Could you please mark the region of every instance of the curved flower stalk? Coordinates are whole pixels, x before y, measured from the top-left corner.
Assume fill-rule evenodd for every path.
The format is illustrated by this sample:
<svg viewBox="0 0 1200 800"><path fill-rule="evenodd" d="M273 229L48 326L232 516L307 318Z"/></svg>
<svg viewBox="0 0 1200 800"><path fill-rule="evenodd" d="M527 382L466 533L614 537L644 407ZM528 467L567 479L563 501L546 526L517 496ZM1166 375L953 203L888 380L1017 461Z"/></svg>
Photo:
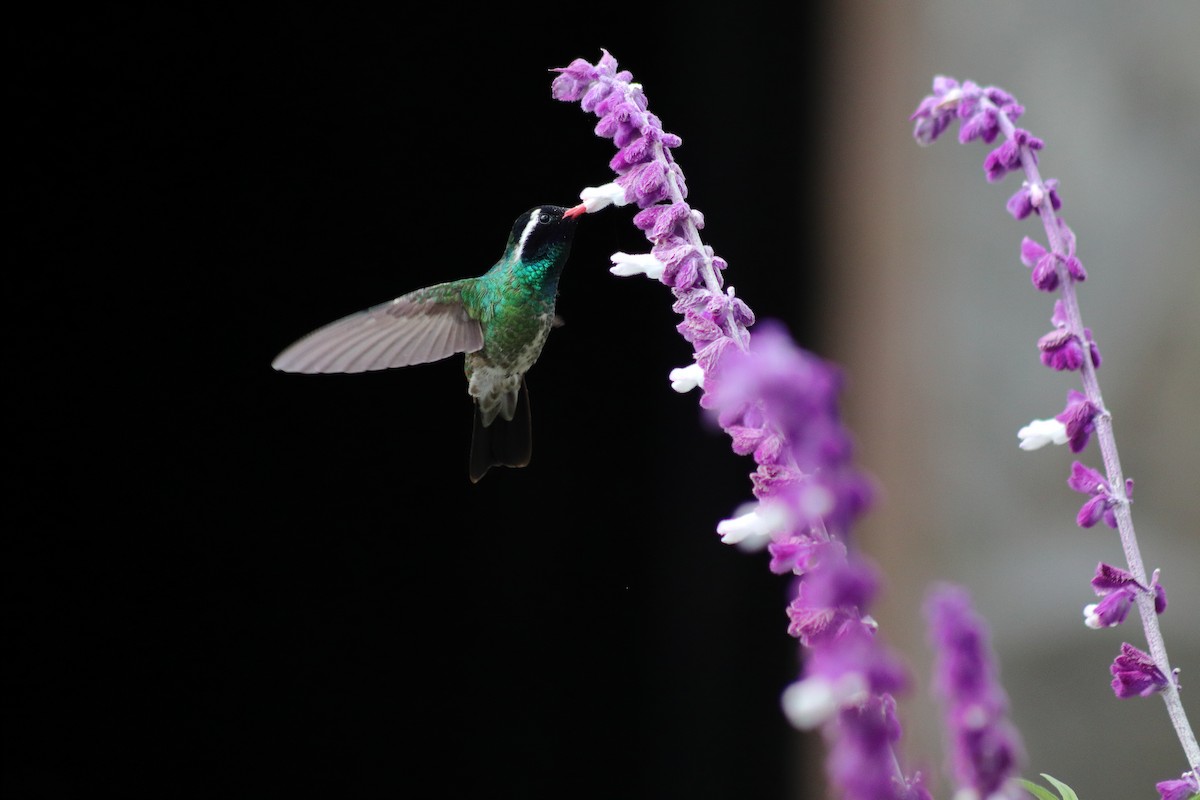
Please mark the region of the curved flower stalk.
<svg viewBox="0 0 1200 800"><path fill-rule="evenodd" d="M868 611L878 584L874 570L847 545L851 526L870 503L870 483L852 466L850 437L840 423L836 403L841 381L836 370L795 345L780 325L760 324L751 338L754 313L722 280L726 264L700 239L705 218L688 204L685 178L670 152L682 142L650 111L642 87L606 51L596 65L579 58L558 72L552 88L554 98L577 103L600 118L594 132L613 141L619 150L609 165L618 174L615 182L583 190L577 214L636 203L634 222L652 244L648 254L613 254L614 275L646 274L671 288L682 320L676 329L693 346L694 363L671 372L670 379L676 391L703 390L700 402L730 436L735 453L752 456L758 466L752 476L754 508L716 526L724 543L768 543L774 573L798 575L796 596L788 608L789 630L808 649L803 678L784 692L784 710L798 727L820 727L830 743L828 771L847 798L921 800L929 797L919 778L905 776L895 755L900 734L891 693L903 688L907 679L899 662L882 644Z"/></svg>
<svg viewBox="0 0 1200 800"><path fill-rule="evenodd" d="M1088 529L1100 521L1119 532L1128 567L1127 571L1101 563L1092 585L1103 601L1085 608L1085 622L1094 629L1115 626L1136 604L1144 627L1149 654L1125 642L1111 667L1113 691L1120 697L1161 694L1191 770L1181 780L1194 782L1200 773L1200 750L1180 700L1177 674L1170 667L1157 616L1166 610L1166 596L1157 572L1148 581L1137 541L1130 510L1133 482L1123 477L1113 432L1112 416L1105 406L1095 372L1102 362L1090 329L1083 326L1076 288L1088 275L1076 254L1075 235L1058 214L1062 206L1057 180L1041 178L1037 156L1044 147L1042 140L1014 124L1024 110L1008 92L939 75L933 82L933 94L924 98L910 119L915 120L914 136L920 145L929 145L958 119L960 142L1004 140L986 156L983 166L988 182L998 182L1010 172L1023 173L1022 186L1008 199L1007 210L1018 221L1035 214L1041 220L1047 246L1026 237L1021 244L1020 259L1030 270L1031 281L1038 291L1059 294L1051 319L1055 328L1037 341L1042 363L1058 371L1079 371L1083 391L1070 390L1064 410L1051 419L1035 420L1018 432L1021 449L1032 450L1048 444L1068 444L1073 453L1083 451L1093 433L1097 438L1106 474L1075 461L1068 486L1088 496L1077 515L1077 524ZM1175 789L1176 781L1158 784L1163 798Z"/></svg>

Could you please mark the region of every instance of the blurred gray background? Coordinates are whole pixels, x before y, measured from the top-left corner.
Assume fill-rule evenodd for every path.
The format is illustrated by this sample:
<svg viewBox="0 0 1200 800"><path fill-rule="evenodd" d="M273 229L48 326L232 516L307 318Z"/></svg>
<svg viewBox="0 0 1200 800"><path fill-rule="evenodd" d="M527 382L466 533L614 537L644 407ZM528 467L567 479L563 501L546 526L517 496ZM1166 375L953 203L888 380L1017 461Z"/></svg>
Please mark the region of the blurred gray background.
<svg viewBox="0 0 1200 800"><path fill-rule="evenodd" d="M1045 240L1036 219L1015 223L1003 207L1020 179L987 185L981 167L987 145L958 145L956 128L926 150L907 137L905 120L939 73L1008 89L1027 109L1019 124L1045 140L1041 174L1061 180L1062 215L1075 232L1089 279L1079 291L1085 324L1093 329L1105 360L1099 374L1127 477L1136 479L1134 520L1147 570L1161 567L1171 606L1161 621L1173 667L1179 667L1192 727L1200 723L1200 518L1196 464L1200 448L1200 231L1200 4L1193 2L956 3L932 0L914 3L847 3L836 7L830 150L819 162L821 190L839 210L827 250L835 299L828 307L831 353L849 371L848 414L864 464L884 486L885 501L864 525L862 545L886 569L887 591L877 616L888 641L906 653L921 686L901 703L909 755L937 753L941 732L928 692L929 659L919 605L932 580L965 583L990 623L1012 709L1030 755L1028 777L1044 771L1066 781L1087 799L1153 797L1152 781L1176 777L1187 765L1159 699L1116 700L1107 668L1122 641L1146 645L1139 621L1097 633L1082 626L1081 607L1094 600L1088 584L1098 560L1125 565L1116 533L1103 526L1084 531L1073 524L1082 497L1065 486L1073 455L1064 447L1025 453L1016 446L1019 426L1058 413L1078 378L1041 367L1034 343L1050 326L1053 297L1034 291L1018 258L1022 235ZM1079 460L1101 467L1094 439Z"/></svg>

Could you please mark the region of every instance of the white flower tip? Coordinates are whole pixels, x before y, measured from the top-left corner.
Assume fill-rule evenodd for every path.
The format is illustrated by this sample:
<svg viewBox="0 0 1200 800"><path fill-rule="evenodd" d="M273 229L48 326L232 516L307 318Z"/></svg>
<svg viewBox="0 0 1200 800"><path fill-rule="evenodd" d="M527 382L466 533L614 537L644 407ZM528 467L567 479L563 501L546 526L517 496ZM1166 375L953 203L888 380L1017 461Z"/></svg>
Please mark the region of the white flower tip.
<svg viewBox="0 0 1200 800"><path fill-rule="evenodd" d="M716 530L721 537L722 542L728 544L735 544L754 534L761 524L755 511L741 516L723 520L718 523Z"/></svg>
<svg viewBox="0 0 1200 800"><path fill-rule="evenodd" d="M1029 186L1029 192L1031 205L1035 208L1040 208L1044 202L1045 196L1045 191L1040 183L1034 183Z"/></svg>
<svg viewBox="0 0 1200 800"><path fill-rule="evenodd" d="M782 530L787 524L787 513L781 506L759 504L749 511L719 522L716 529L724 544L737 544L752 538L766 541L777 531Z"/></svg>
<svg viewBox="0 0 1200 800"><path fill-rule="evenodd" d="M656 280L661 277L665 269L665 265L651 254L629 254L622 252L618 252L609 257L613 264L609 271L613 274L622 277L642 274Z"/></svg>
<svg viewBox="0 0 1200 800"><path fill-rule="evenodd" d="M785 715L793 726L802 730L810 730L830 718L837 709L829 683L822 678L810 678L792 684L786 687L781 697L781 704Z"/></svg>
<svg viewBox="0 0 1200 800"><path fill-rule="evenodd" d="M673 369L669 374L672 390L681 393L685 393L697 387L704 388L704 376L703 369L697 364L692 364L686 367Z"/></svg>
<svg viewBox="0 0 1200 800"><path fill-rule="evenodd" d="M596 187L587 187L580 192L581 203L586 213L593 213L611 205L624 206L629 202L626 197L624 188L614 182Z"/></svg>
<svg viewBox="0 0 1200 800"><path fill-rule="evenodd" d="M1034 420L1018 431L1019 445L1022 450L1030 451L1042 448L1048 444L1064 445L1068 440L1067 429L1063 423L1052 418L1047 420Z"/></svg>
<svg viewBox="0 0 1200 800"><path fill-rule="evenodd" d="M807 678L789 685L780 697L783 711L793 726L803 730L809 730L827 721L841 708L859 704L868 698L868 687L862 675L852 672L841 676L834 681L818 676Z"/></svg>
<svg viewBox="0 0 1200 800"><path fill-rule="evenodd" d="M1095 612L1099 604L1089 604L1083 608L1084 624L1091 629L1101 629L1103 626L1099 617Z"/></svg>
<svg viewBox="0 0 1200 800"><path fill-rule="evenodd" d="M947 91L935 108L942 110L957 106L964 94L960 86Z"/></svg>

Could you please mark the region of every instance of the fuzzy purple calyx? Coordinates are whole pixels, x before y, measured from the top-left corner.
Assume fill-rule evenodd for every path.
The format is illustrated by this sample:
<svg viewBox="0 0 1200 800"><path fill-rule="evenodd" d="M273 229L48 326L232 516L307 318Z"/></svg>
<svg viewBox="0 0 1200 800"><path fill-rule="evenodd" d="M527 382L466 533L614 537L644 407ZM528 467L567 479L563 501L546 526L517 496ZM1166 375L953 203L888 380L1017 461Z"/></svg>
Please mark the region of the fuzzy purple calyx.
<svg viewBox="0 0 1200 800"><path fill-rule="evenodd" d="M1126 481L1124 498L1117 497L1108 481L1096 470L1075 461L1072 465L1072 472L1067 485L1077 492L1090 495L1077 514L1077 524L1081 527L1090 528L1102 519L1113 529L1117 529L1116 508L1121 502L1130 503L1133 490L1132 478Z"/></svg>
<svg viewBox="0 0 1200 800"><path fill-rule="evenodd" d="M1200 791L1200 781L1197 777L1200 765L1192 770L1183 774L1180 778L1157 783L1155 787L1160 794L1160 800L1188 800Z"/></svg>
<svg viewBox="0 0 1200 800"><path fill-rule="evenodd" d="M1095 629L1112 627L1124 621L1141 593L1153 594L1156 614L1162 614L1167 606L1165 589L1159 582L1159 572L1155 571L1149 587L1142 586L1129 571L1101 562L1098 566L1091 584L1096 595L1103 599L1098 603L1089 605L1084 608L1085 625Z"/></svg>
<svg viewBox="0 0 1200 800"><path fill-rule="evenodd" d="M1145 697L1163 691L1167 685L1167 678L1153 661L1149 654L1127 643L1122 643L1120 655L1115 658L1110 670L1114 677L1110 684L1118 698L1127 698L1137 696Z"/></svg>
<svg viewBox="0 0 1200 800"><path fill-rule="evenodd" d="M1083 394L1075 390L1069 390L1067 403L1063 411L1054 418L1065 425L1069 445L1072 452L1081 452L1086 446L1092 433L1095 429L1095 419L1100 410Z"/></svg>

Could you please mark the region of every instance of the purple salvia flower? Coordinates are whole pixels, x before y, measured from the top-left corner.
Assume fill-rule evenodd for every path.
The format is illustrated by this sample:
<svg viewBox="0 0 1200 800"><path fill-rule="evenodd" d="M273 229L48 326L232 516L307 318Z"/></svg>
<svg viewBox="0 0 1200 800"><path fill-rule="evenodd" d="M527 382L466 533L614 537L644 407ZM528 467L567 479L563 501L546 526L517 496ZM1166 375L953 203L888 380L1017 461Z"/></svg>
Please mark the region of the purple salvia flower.
<svg viewBox="0 0 1200 800"><path fill-rule="evenodd" d="M1165 589L1159 581L1160 572L1157 568L1152 575L1150 588L1154 595L1154 607L1157 615L1163 614L1166 610L1168 604Z"/></svg>
<svg viewBox="0 0 1200 800"><path fill-rule="evenodd" d="M986 177L989 182L997 182L1003 179L1009 171L1019 170L1022 166L1021 153L1023 148L1032 155L1034 163L1036 163L1036 151L1042 149L1044 145L1041 139L1033 136L1027 131L1018 128L1005 142L995 149L986 157L983 165Z"/></svg>
<svg viewBox="0 0 1200 800"><path fill-rule="evenodd" d="M873 696L895 692L905 688L907 681L904 669L890 652L879 643L873 621L868 617L853 618L853 614L837 609L830 609L831 622L822 630L813 632L813 645L806 660L803 679L789 687L783 697L785 711L797 727L807 729L829 722L840 710L861 705ZM845 564L842 569L854 569L853 565Z"/></svg>
<svg viewBox="0 0 1200 800"><path fill-rule="evenodd" d="M1121 643L1121 654L1115 658L1110 670L1114 677L1111 683L1113 690L1120 699L1138 696L1146 697L1164 690L1168 683L1167 678L1147 653L1127 643Z"/></svg>
<svg viewBox="0 0 1200 800"><path fill-rule="evenodd" d="M830 559L845 559L847 551L844 544L835 540L822 540L807 536L801 536L793 534L780 541L769 543L768 550L772 557L769 567L771 571L777 574L785 574L789 572L798 575L802 575L821 566Z"/></svg>
<svg viewBox="0 0 1200 800"><path fill-rule="evenodd" d="M1079 370L1083 363L1083 350L1078 338L1065 327L1061 327L1046 334L1038 340L1037 346L1041 352L1041 360L1043 364L1059 371L1072 371Z"/></svg>
<svg viewBox="0 0 1200 800"><path fill-rule="evenodd" d="M1074 371L1083 368L1085 358L1089 354L1093 367L1098 368L1101 363L1100 353L1089 328L1084 329L1085 348L1084 342L1070 330L1067 312L1062 300L1057 300L1052 320L1056 328L1039 339L1038 344L1043 364L1059 371Z"/></svg>
<svg viewBox="0 0 1200 800"><path fill-rule="evenodd" d="M1067 404L1062 413L1056 415L1055 419L1064 425L1070 448L1072 452L1081 452L1086 446L1092 433L1095 429L1095 419L1100 410L1083 394L1075 390L1069 390Z"/></svg>
<svg viewBox="0 0 1200 800"><path fill-rule="evenodd" d="M1080 452L1085 448L1095 428L1095 420L1100 412L1083 394L1069 389L1067 405L1062 412L1051 419L1036 419L1018 431L1021 450L1036 450L1048 444L1069 444L1072 452Z"/></svg>
<svg viewBox="0 0 1200 800"><path fill-rule="evenodd" d="M1087 276L1086 271L1074 252L1074 234L1060 219L1058 226L1063 240L1069 245L1066 256L1048 251L1040 244L1028 237L1023 238L1021 249L1021 262L1031 269L1031 280L1034 286L1041 291L1052 292L1059 288L1059 266L1064 267L1068 275L1076 281L1083 282Z"/></svg>
<svg viewBox="0 0 1200 800"><path fill-rule="evenodd" d="M960 793L966 796L985 798L1000 796L1010 778L1015 775L1022 756L1020 739L1007 717L1007 698L1000 684L985 624L972 608L969 594L960 587L946 586L933 591L927 603L926 610L936 654L935 690L944 703L946 723L953 741L952 771Z"/></svg>
<svg viewBox="0 0 1200 800"><path fill-rule="evenodd" d="M807 579L800 582L798 593L789 606L787 612L791 623L788 629L789 634L799 639L808 648L842 637L851 627L864 627L873 630L873 623L863 612L876 592L877 580L873 571L862 564L853 565L844 558L827 560L822 569L812 571ZM825 678L839 677L826 671Z"/></svg>
<svg viewBox="0 0 1200 800"><path fill-rule="evenodd" d="M966 143L978 138L988 143L992 142L1000 134L998 113L992 108L983 108L961 124L959 138L961 143Z"/></svg>
<svg viewBox="0 0 1200 800"><path fill-rule="evenodd" d="M1069 487L1078 492L1092 496L1082 506L1076 519L1078 525L1085 528L1091 528L1102 518L1110 528L1117 529L1117 522L1115 512L1116 506L1123 501L1114 495L1111 485L1099 472L1077 461L1072 463L1072 474L1068 481ZM1130 502L1133 490L1133 480L1126 480L1124 502Z"/></svg>
<svg viewBox="0 0 1200 800"><path fill-rule="evenodd" d="M600 92L607 92L608 86L594 83L599 73L599 69L580 57L574 60L568 67L555 69L561 74L552 82L552 95L555 99L570 102L574 102L582 99L585 109L590 111L603 96ZM589 91L596 92L599 96L585 96ZM611 56L606 53L601 63Z"/></svg>
<svg viewBox="0 0 1200 800"><path fill-rule="evenodd" d="M1032 213L1039 213L1042 206L1048 198L1054 211L1060 210L1062 204L1057 191L1058 180L1054 179L1048 179L1042 184L1032 184L1028 181L1024 181L1021 187L1008 201L1007 208L1011 215L1018 220L1024 219Z"/></svg>
<svg viewBox="0 0 1200 800"><path fill-rule="evenodd" d="M832 784L841 787L847 800L932 800L932 796L925 787L919 772L910 780L898 774L891 754L902 733L895 711L895 700L889 695L885 694L871 698L863 704L841 710L835 724L826 728L829 751L827 770Z"/></svg>
<svg viewBox="0 0 1200 800"><path fill-rule="evenodd" d="M1022 186L1007 201L1007 211L1018 221L1036 214L1044 230L1048 247L1026 237L1022 243L1021 261L1031 269L1030 280L1040 291L1059 292L1052 319L1055 329L1038 340L1041 362L1059 371L1079 371L1084 391L1069 394L1067 408L1053 420L1035 420L1018 432L1022 449L1037 449L1049 443L1070 443L1072 450L1079 453L1095 433L1108 476L1074 462L1068 485L1089 496L1077 515L1077 524L1089 528L1102 519L1118 531L1129 562L1129 571L1108 567L1098 572L1092 586L1103 599L1084 613L1089 626L1104 627L1119 623L1137 605L1152 657L1127 644L1113 666L1113 686L1119 696L1162 692L1173 727L1194 771L1183 776L1193 784L1170 782L1158 785L1161 794L1174 800L1195 786L1200 746L1188 722L1175 685L1163 676L1170 668L1157 616L1166 608L1166 596L1155 575L1148 587L1129 509L1132 481L1122 478L1110 416L1105 409L1096 375L1102 360L1090 330L1083 325L1075 286L1088 276L1076 253L1076 239L1070 227L1057 215L1062 206L1057 181L1041 179L1036 152L1042 149L1042 142L1014 124L1023 109L1012 96L992 86L981 90L974 84L940 76L935 81L935 95L924 99L912 118L918 121L914 133L919 144L928 144L950 124L949 109L954 109L960 121L959 141L990 140L1003 133L1007 141L990 151L983 164L988 181L995 181L1018 169L1023 173ZM1146 593L1153 593L1153 603L1147 602Z"/></svg>
<svg viewBox="0 0 1200 800"><path fill-rule="evenodd" d="M1055 224L1066 247L1066 256L1059 256L1059 260L1063 263L1068 275L1077 282L1086 281L1087 273L1082 264L1076 255L1076 237L1068 225L1060 218L1056 218Z"/></svg>
<svg viewBox="0 0 1200 800"><path fill-rule="evenodd" d="M1031 280L1034 286L1041 291L1052 292L1058 289L1057 257L1041 245L1027 236L1022 241L1021 250L1021 261L1028 267L1032 267Z"/></svg>
<svg viewBox="0 0 1200 800"><path fill-rule="evenodd" d="M706 407L717 412L718 423L733 437L735 451L753 455L760 466L752 478L758 499L782 498L792 507L794 524L803 530L817 525L836 535L845 535L869 504L872 493L870 482L852 466L853 448L837 414L837 396L842 383L838 370L794 346L782 328L768 323L758 326L749 353L730 352L721 364L719 383L706 391Z"/></svg>
<svg viewBox="0 0 1200 800"><path fill-rule="evenodd" d="M1157 783L1155 788L1160 794L1160 800L1188 800L1200 792L1200 782L1197 778L1197 774L1200 774L1200 764L1192 770L1183 774L1179 779L1165 781Z"/></svg>
<svg viewBox="0 0 1200 800"><path fill-rule="evenodd" d="M1134 605L1136 597L1136 589L1126 588L1105 594L1100 603L1090 604L1084 607L1085 626L1096 629L1108 627L1114 627L1124 621L1129 611Z"/></svg>
<svg viewBox="0 0 1200 800"><path fill-rule="evenodd" d="M911 116L909 121L915 121L914 136L919 144L930 145L957 117L959 104L963 96L963 92L956 79L938 76L933 79L933 94L925 98Z"/></svg>
<svg viewBox="0 0 1200 800"><path fill-rule="evenodd" d="M1023 239L1021 249L1021 260L1027 267L1031 267L1031 282L1040 291L1053 292L1059 288L1059 265L1063 266L1067 274L1076 281L1084 281L1087 276L1086 270L1074 253L1074 236L1068 227L1063 224L1059 225L1063 240L1069 243L1068 255L1062 255L1048 251L1040 244L1027 237Z"/></svg>
<svg viewBox="0 0 1200 800"><path fill-rule="evenodd" d="M1149 593L1154 595L1156 613L1161 614L1167 607L1165 590L1158 581L1159 574L1157 569L1152 577L1150 588L1143 586L1127 571L1101 562L1091 583L1096 594L1102 598L1100 603L1087 605L1084 609L1085 624L1089 627L1096 629L1115 626L1124 621L1129 611L1134 605L1139 594Z"/></svg>

